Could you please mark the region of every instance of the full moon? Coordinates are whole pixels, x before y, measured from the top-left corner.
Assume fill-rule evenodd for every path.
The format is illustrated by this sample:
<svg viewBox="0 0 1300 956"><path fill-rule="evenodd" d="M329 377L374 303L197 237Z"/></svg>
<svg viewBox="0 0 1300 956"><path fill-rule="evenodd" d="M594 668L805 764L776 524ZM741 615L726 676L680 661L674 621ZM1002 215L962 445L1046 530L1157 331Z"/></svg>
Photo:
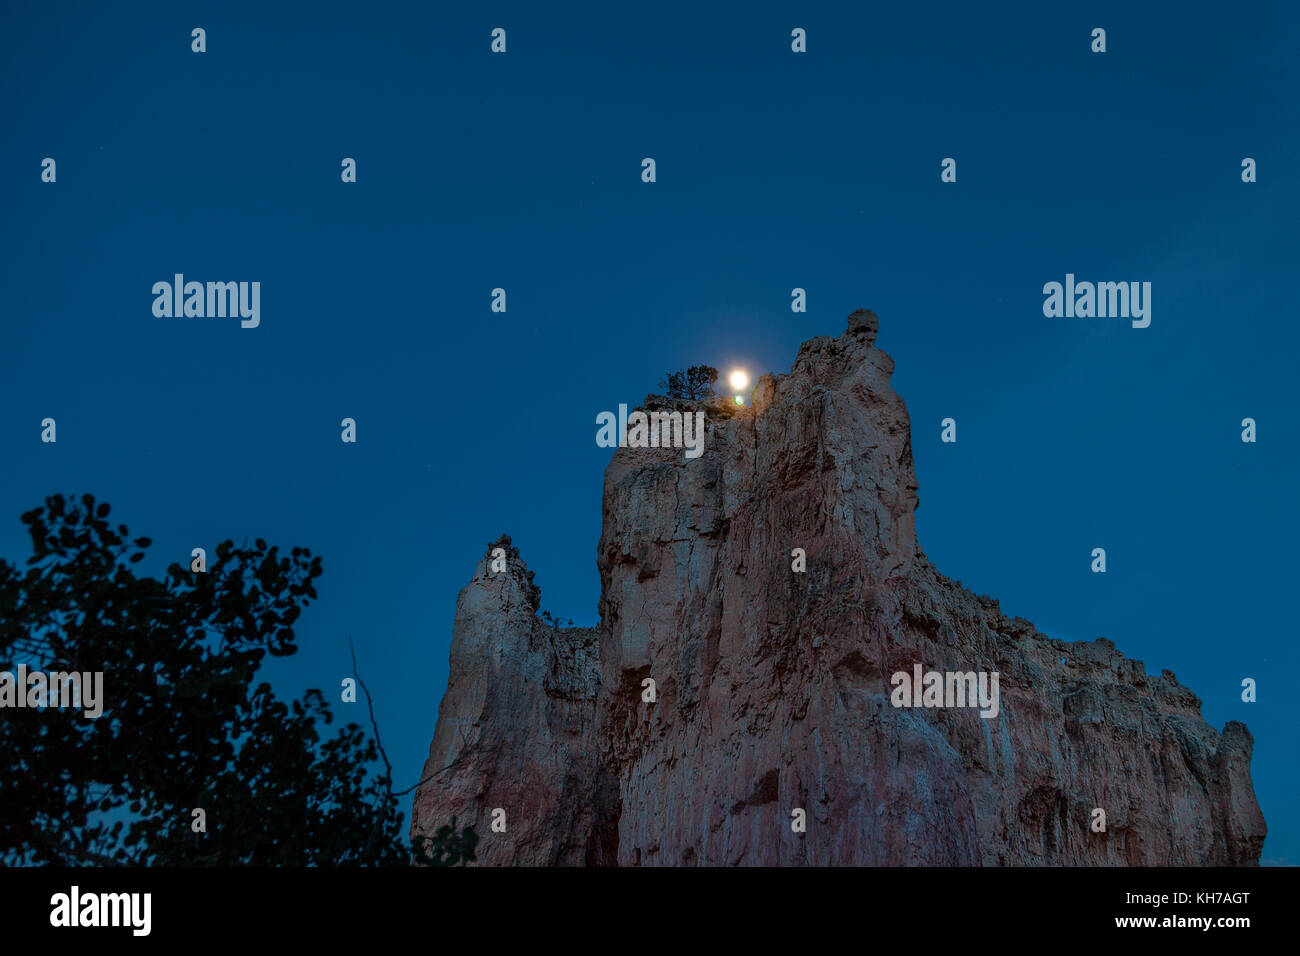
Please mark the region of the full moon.
<svg viewBox="0 0 1300 956"><path fill-rule="evenodd" d="M748 383L748 379L747 374L743 371L738 370L731 373L730 378L730 383L733 389L739 391L744 390Z"/></svg>

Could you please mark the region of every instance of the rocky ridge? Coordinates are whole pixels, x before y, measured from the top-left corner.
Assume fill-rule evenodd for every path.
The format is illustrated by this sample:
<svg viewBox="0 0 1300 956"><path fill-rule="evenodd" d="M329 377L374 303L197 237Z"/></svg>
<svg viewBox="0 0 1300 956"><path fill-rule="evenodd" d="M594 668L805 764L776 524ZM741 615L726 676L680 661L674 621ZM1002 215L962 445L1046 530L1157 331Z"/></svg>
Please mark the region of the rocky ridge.
<svg viewBox="0 0 1300 956"><path fill-rule="evenodd" d="M761 377L747 409L709 419L704 455L688 461L678 449L617 448L606 470L597 561L602 582L598 628L556 628L538 618L537 586L507 537L491 546L457 600L449 680L412 816L412 834L429 834L453 815L477 826L480 865L1256 865L1266 830L1249 775L1253 739L1244 725L1230 721L1220 733L1200 718L1200 700L1168 671L1155 678L1105 640L1068 643L1052 639L936 571L917 544L913 515L918 503L906 407L890 385L894 361L876 347L876 315L858 309L843 335L804 342L789 375ZM892 707L890 674L926 670L999 673L1000 713L989 720L971 708ZM651 395L644 407L701 408ZM506 571L492 572L492 547L507 551ZM805 549L806 572L791 571L793 548ZM506 811L506 832L490 830L495 807ZM1090 828L1094 807L1106 811L1106 832ZM795 808L806 812L806 833L790 827ZM644 680L655 681L656 702L642 701Z"/></svg>

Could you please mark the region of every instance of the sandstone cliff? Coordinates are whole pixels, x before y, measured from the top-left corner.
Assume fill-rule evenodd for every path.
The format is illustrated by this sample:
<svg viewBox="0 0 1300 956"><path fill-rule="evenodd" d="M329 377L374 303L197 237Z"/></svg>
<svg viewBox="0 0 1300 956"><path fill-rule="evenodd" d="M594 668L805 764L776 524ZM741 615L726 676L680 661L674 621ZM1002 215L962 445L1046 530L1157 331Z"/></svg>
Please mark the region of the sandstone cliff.
<svg viewBox="0 0 1300 956"><path fill-rule="evenodd" d="M1053 640L937 572L917 545L914 524L917 495L906 407L889 383L894 362L875 346L877 318L859 309L844 335L805 342L789 375L762 377L750 407L729 418L710 416L704 455L691 461L678 449L619 448L606 469L599 551L601 624L595 629L557 629L539 620L532 577L506 537L507 570L493 574L490 549L457 601L449 681L413 813L412 833L430 833L452 815L477 826L480 864L707 865L945 864L950 865L1254 865L1266 832L1249 775L1253 741L1244 725L1231 721L1220 734L1200 717L1200 700L1166 671L1157 679L1105 641L1069 643ZM890 675L919 663L927 670L999 673L1000 713L989 720L970 707L892 707ZM807 571L791 571L793 548L806 551ZM1094 807L1106 811L1106 832L1090 829ZM642 702L642 681L655 680L656 702ZM791 831L795 808L806 811L806 832ZM490 828L494 808L505 810L505 833Z"/></svg>

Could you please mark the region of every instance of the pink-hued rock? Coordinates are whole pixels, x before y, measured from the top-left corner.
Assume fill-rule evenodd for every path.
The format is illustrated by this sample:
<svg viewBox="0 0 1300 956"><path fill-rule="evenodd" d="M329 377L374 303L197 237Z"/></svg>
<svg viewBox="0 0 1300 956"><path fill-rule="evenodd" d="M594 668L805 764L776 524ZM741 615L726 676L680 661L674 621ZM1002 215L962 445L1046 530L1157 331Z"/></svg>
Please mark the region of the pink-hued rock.
<svg viewBox="0 0 1300 956"><path fill-rule="evenodd" d="M613 864L612 850L602 857L594 840L599 785L613 801L618 793L611 779L604 780L594 746L597 690L596 631L588 628L556 629L536 616L541 595L507 535L491 546L469 584L459 593L453 631L448 686L441 703L434 738L414 802L411 834L432 834L455 814L458 826L473 822L482 839L476 853L480 864ZM491 810L505 809L506 835L491 833ZM506 553L506 572L491 573L492 549L499 547Z"/></svg>
<svg viewBox="0 0 1300 956"><path fill-rule="evenodd" d="M1219 734L1200 717L1200 701L1168 672L1153 678L1106 641L1067 643L1051 639L935 571L916 542L914 512L918 503L906 407L889 383L894 361L875 347L877 317L859 309L843 335L804 342L790 375L760 378L749 407L734 411L652 397L645 403L710 411L704 455L689 460L680 449L618 448L605 473L599 563L601 624L595 629L557 629L539 621L532 576L506 540L508 571L492 575L490 550L457 601L449 681L413 815L412 833L430 833L451 817L477 826L480 864L704 865L936 864L941 865L1256 865L1266 831L1249 776L1253 740L1244 725L1232 721ZM999 673L998 716L982 718L977 707L904 708L891 705L891 674L924 670ZM492 809L506 810L506 832L491 832ZM1094 807L1106 811L1106 832L1090 829ZM791 571L795 547L805 550L807 572ZM793 810L805 810L807 832L792 832ZM655 680L656 702L642 701L644 679Z"/></svg>

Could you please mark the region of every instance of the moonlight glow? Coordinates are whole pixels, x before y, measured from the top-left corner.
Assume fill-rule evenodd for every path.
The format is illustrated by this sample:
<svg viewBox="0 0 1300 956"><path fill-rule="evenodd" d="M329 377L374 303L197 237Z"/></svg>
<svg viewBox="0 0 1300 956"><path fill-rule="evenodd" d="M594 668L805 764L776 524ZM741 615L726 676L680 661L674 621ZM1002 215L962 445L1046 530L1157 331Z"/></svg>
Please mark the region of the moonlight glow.
<svg viewBox="0 0 1300 956"><path fill-rule="evenodd" d="M731 373L729 381L733 389L737 391L741 391L745 389L748 384L748 378L746 373L741 370L736 370Z"/></svg>

